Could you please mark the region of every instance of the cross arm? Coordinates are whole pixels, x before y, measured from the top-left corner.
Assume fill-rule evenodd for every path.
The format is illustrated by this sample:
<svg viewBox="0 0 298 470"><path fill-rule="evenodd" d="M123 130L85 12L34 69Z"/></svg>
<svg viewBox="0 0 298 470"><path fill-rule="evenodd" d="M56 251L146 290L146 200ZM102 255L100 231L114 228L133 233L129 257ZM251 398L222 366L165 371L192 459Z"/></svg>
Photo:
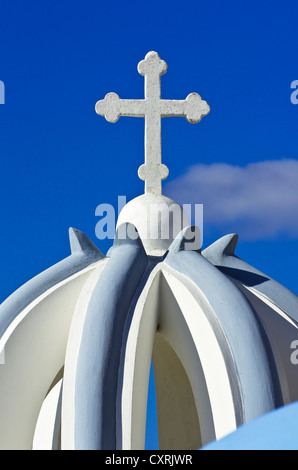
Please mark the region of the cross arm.
<svg viewBox="0 0 298 470"><path fill-rule="evenodd" d="M120 116L125 116L144 117L146 112L145 105L145 101L137 99L136 100L126 99L120 99L116 93L112 92L106 95L104 99L97 102L95 107L96 113L100 115L105 117L108 122L116 123Z"/></svg>
<svg viewBox="0 0 298 470"><path fill-rule="evenodd" d="M190 93L185 100L160 100L160 111L161 117L167 117L176 116L185 117L191 123L196 123L200 122L201 118L205 116L209 113L210 109L209 105L206 101L202 100L200 95L196 93Z"/></svg>

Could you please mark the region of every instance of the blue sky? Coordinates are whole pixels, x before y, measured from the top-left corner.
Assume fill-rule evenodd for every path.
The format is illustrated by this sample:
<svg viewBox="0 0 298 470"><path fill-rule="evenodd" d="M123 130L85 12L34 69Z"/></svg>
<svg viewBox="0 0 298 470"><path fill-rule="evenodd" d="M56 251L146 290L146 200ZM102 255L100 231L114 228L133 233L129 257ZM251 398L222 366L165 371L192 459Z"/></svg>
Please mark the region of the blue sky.
<svg viewBox="0 0 298 470"><path fill-rule="evenodd" d="M95 234L96 223L95 208L102 203L117 205L118 195L125 195L128 200L143 192L143 183L137 178L137 169L143 162L144 119L120 118L116 125L95 114L94 104L112 90L124 98L143 98L144 78L137 73L137 64L149 50L156 50L168 65L168 72L161 78L163 98L183 99L192 91L198 92L210 105L211 113L194 126L181 118L162 119L162 142L163 160L170 170L169 178L164 184L164 193L183 203L204 203L204 247L229 232L240 233L236 254L297 293L298 231L297 205L298 201L298 106L291 103L291 83L298 78L298 42L297 23L298 5L296 1L196 1L106 2L91 0L40 1L2 0L0 7L0 79L5 83L5 104L0 106L0 200L2 267L0 302L26 281L69 254L68 229L70 225L83 231L106 253L111 240L97 241Z"/></svg>

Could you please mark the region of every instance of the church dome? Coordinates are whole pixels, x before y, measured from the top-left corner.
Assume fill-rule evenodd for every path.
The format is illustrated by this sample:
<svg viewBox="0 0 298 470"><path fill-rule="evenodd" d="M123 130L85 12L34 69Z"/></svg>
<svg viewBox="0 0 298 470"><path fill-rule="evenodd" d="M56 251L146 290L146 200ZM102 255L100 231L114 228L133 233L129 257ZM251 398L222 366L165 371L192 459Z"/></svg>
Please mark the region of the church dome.
<svg viewBox="0 0 298 470"><path fill-rule="evenodd" d="M145 78L145 100L122 100L114 92L96 104L96 111L114 123L119 116L145 117L145 164L140 167L139 175L145 182L145 194L134 199L125 206L119 216L113 246L105 256L82 231L74 229L69 230L71 254L24 284L0 305L0 449L122 450L145 449L147 399L151 359L153 364L156 394L159 445L161 449L198 449L231 433L250 421L285 404L298 400L297 351L290 353L298 328L298 298L290 291L234 254L238 238L236 234L228 234L201 252L197 228L188 226L187 215L179 204L161 194L161 182L167 177L167 168L161 162L160 117L184 116L191 122L197 122L209 112L209 105L196 94L191 94L184 100L160 100L160 76L166 72L166 65L155 52L149 52L137 69Z"/></svg>

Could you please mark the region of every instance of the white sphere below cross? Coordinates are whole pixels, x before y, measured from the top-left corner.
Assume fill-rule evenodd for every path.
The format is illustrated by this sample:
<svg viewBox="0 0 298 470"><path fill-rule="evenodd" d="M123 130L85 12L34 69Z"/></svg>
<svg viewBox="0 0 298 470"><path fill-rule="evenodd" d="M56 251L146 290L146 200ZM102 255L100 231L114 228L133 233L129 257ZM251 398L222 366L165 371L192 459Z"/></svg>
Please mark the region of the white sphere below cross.
<svg viewBox="0 0 298 470"><path fill-rule="evenodd" d="M163 256L166 252L174 239L179 234L181 230L189 225L188 216L181 206L173 200L165 196L146 193L132 200L125 205L120 214L117 223L117 228L124 223L130 223L135 226L142 240L146 253L151 256Z"/></svg>

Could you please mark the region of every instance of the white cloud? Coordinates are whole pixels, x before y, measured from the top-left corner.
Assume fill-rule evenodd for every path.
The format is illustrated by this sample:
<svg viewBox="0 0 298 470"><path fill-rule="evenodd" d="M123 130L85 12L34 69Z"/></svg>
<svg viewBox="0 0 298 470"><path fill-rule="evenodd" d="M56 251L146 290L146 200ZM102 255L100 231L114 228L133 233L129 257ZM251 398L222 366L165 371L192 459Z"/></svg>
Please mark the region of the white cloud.
<svg viewBox="0 0 298 470"><path fill-rule="evenodd" d="M298 161L290 159L255 162L243 167L221 163L217 163L209 165L199 164L192 167L181 177L165 185L164 194L182 204L193 203L204 203L204 233L219 232L235 232L240 234L242 239L260 239L277 237L279 235L285 235L298 238Z"/></svg>

